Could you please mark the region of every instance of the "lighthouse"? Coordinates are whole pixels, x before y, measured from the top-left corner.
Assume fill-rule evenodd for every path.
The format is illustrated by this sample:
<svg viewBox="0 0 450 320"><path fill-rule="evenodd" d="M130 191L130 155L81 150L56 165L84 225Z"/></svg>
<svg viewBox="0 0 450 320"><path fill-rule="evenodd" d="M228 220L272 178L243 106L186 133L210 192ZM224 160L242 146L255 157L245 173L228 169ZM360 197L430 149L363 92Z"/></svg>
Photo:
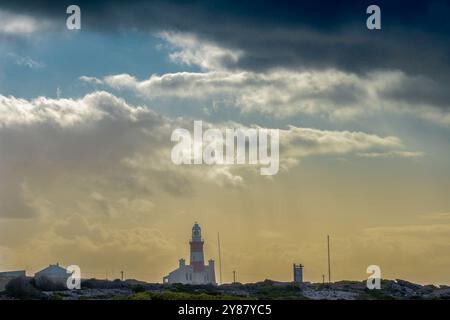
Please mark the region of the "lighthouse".
<svg viewBox="0 0 450 320"><path fill-rule="evenodd" d="M192 228L192 238L190 242L190 263L192 266L194 272L203 272L205 267L204 263L204 259L203 246L204 243L201 237L201 229L198 223L196 221Z"/></svg>
<svg viewBox="0 0 450 320"><path fill-rule="evenodd" d="M207 265L205 265L203 248L204 242L201 235L201 227L196 221L192 228L192 234L189 242L190 246L190 262L188 266L183 258L179 260L179 267L163 278L163 283L172 283L195 284L216 284L215 277L215 273L214 260L210 259Z"/></svg>

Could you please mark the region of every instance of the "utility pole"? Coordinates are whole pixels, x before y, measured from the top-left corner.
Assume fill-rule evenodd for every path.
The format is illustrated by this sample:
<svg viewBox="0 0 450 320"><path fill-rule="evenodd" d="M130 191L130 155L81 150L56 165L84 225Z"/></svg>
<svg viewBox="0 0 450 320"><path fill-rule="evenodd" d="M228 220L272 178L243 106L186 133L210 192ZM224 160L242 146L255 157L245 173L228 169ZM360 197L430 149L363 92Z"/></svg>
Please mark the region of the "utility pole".
<svg viewBox="0 0 450 320"><path fill-rule="evenodd" d="M325 276L326 275L322 274L323 285L325 282Z"/></svg>
<svg viewBox="0 0 450 320"><path fill-rule="evenodd" d="M219 262L219 268L220 280L220 284L222 284L222 272L221 255L220 239L220 235L218 232L218 246Z"/></svg>
<svg viewBox="0 0 450 320"><path fill-rule="evenodd" d="M237 283L236 282L236 271L233 270L233 284Z"/></svg>
<svg viewBox="0 0 450 320"><path fill-rule="evenodd" d="M124 279L124 272L122 269L121 274L121 281L125 280Z"/></svg>
<svg viewBox="0 0 450 320"><path fill-rule="evenodd" d="M331 236L327 235L327 240L328 256L328 282L331 283L331 274L330 253L330 237Z"/></svg>

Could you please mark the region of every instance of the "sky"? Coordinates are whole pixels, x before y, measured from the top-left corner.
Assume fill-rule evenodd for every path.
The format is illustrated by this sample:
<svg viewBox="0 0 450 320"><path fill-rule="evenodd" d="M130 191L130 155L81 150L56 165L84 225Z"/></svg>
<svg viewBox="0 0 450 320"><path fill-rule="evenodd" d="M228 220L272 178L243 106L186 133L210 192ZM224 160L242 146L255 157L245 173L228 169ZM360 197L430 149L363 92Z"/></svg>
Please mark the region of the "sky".
<svg viewBox="0 0 450 320"><path fill-rule="evenodd" d="M178 258L189 258L188 243L193 222L199 221L205 242L205 259L218 259L217 232L221 238L223 281L231 282L233 269L239 282L252 282L267 279L291 281L293 263L303 263L305 281L319 282L327 272L326 235L331 237L332 280L365 280L368 265L379 265L383 279L400 278L419 283L450 284L450 87L450 5L445 1L221 1L0 1L0 271L26 269L30 275L51 263L80 266L83 277L119 278L122 269L126 277L156 282L178 266ZM267 128L280 130L280 170L275 176L261 176L257 167L248 165L174 165L170 157L172 147L171 134L178 127L191 131L196 120L211 128ZM381 9L381 30L366 29L366 8L375 2ZM73 3L81 8L81 30L68 30L66 8Z"/></svg>

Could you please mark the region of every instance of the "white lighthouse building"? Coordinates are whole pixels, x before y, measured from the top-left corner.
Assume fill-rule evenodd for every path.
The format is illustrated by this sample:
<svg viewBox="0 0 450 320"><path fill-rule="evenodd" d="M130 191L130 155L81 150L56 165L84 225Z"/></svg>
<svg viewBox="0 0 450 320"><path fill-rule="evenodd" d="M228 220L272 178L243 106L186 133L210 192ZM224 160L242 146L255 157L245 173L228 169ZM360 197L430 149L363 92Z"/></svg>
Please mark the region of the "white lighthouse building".
<svg viewBox="0 0 450 320"><path fill-rule="evenodd" d="M201 284L216 284L215 278L214 261L212 259L208 261L208 265L205 265L204 260L203 245L204 243L201 237L201 228L196 221L192 229L192 238L190 242L190 264L186 266L185 259L179 259L179 267L163 278L163 283Z"/></svg>

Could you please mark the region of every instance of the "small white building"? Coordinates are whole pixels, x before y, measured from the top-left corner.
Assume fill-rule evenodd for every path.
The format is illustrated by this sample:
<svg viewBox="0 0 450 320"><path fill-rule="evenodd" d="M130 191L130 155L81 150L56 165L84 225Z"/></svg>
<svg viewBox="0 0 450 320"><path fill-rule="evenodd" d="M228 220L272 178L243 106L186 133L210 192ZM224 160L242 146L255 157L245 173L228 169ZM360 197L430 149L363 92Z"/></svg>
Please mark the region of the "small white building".
<svg viewBox="0 0 450 320"><path fill-rule="evenodd" d="M186 266L185 259L179 259L179 267L163 278L163 283L200 284L212 284L216 285L215 274L214 260L209 260L207 265L204 264L203 244L204 243L201 237L201 228L196 221L192 229L192 239L190 242L190 264Z"/></svg>
<svg viewBox="0 0 450 320"><path fill-rule="evenodd" d="M44 269L36 273L35 273L34 277L35 281L38 286L43 283L50 281L51 283L65 287L67 284L67 280L70 276L66 269L60 266L59 267L59 263L57 263L53 265L50 265Z"/></svg>

